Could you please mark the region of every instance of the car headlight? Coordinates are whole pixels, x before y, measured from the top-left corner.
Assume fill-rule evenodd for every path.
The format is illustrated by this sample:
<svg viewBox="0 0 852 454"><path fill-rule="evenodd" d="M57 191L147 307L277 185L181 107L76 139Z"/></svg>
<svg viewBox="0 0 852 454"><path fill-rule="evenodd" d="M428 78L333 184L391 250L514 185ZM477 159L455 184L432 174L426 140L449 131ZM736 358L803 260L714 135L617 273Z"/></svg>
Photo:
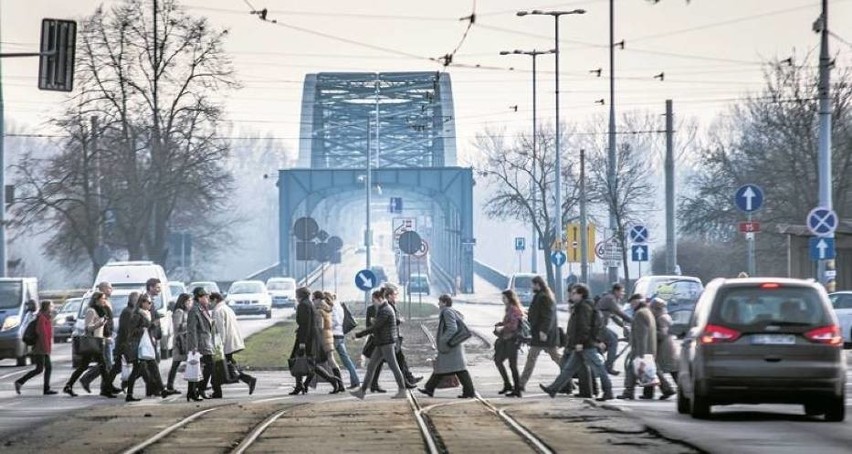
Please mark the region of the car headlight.
<svg viewBox="0 0 852 454"><path fill-rule="evenodd" d="M19 326L20 322L20 317L16 315L6 317L3 323L2 328L0 328L0 331L5 331L10 330Z"/></svg>

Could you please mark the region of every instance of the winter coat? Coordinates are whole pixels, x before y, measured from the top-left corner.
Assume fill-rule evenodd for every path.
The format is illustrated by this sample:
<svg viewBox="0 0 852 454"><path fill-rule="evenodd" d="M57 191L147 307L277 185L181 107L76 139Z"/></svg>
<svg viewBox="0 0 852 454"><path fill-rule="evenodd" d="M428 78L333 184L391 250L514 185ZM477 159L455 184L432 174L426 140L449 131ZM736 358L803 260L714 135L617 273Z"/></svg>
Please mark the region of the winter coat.
<svg viewBox="0 0 852 454"><path fill-rule="evenodd" d="M229 306L224 303L220 303L213 309L213 316L217 335L221 340L224 354L233 354L245 349L245 345L242 336L240 332L235 313Z"/></svg>
<svg viewBox="0 0 852 454"><path fill-rule="evenodd" d="M449 346L448 342L458 330L458 322L462 318L461 314L449 307L445 307L441 309L438 328L436 338L438 353L434 366L434 374L446 374L466 370L466 361L463 347L464 343L459 344L453 347Z"/></svg>
<svg viewBox="0 0 852 454"><path fill-rule="evenodd" d="M524 315L523 310L513 305L507 308L504 317L499 326L503 327L501 328L499 335L500 338L506 340L513 340L519 333L521 320L523 319Z"/></svg>
<svg viewBox="0 0 852 454"><path fill-rule="evenodd" d="M183 309L175 309L172 315L172 324L174 332L174 336L173 361L186 361L188 352L187 349L187 329L188 313ZM180 345L183 348L179 348Z"/></svg>
<svg viewBox="0 0 852 454"><path fill-rule="evenodd" d="M601 310L604 319L602 323L603 327L607 327L611 318L614 322L620 326L624 326L624 323L632 323L632 318L623 311L620 304L612 293L607 293L600 298L596 304L597 309Z"/></svg>
<svg viewBox="0 0 852 454"><path fill-rule="evenodd" d="M315 300L314 305L315 313L314 311L315 322L318 326L320 335L318 339L324 352L329 353L334 350L334 341L333 330L332 309L328 303L323 300Z"/></svg>
<svg viewBox="0 0 852 454"><path fill-rule="evenodd" d="M532 339L530 345L536 347L559 347L559 333L556 306L548 291L541 290L536 293L529 308L528 317L531 328ZM540 333L545 333L547 337L543 342L540 338Z"/></svg>
<svg viewBox="0 0 852 454"><path fill-rule="evenodd" d="M41 355L50 355L52 351L53 341L53 324L49 313L43 313L39 312L35 321L36 325L37 340L31 351L32 354Z"/></svg>
<svg viewBox="0 0 852 454"><path fill-rule="evenodd" d="M672 323L671 316L667 313L661 313L656 315L657 339L658 344L657 349L656 363L660 372L672 372L678 370L678 359L677 350L675 344L675 337L669 333Z"/></svg>
<svg viewBox="0 0 852 454"><path fill-rule="evenodd" d="M305 348L305 354L308 356L314 356L315 352L315 345L317 333L314 318L314 308L309 298L306 298L299 301L296 306L296 322L297 324L296 337L291 355L291 357L296 357L300 344L304 344Z"/></svg>
<svg viewBox="0 0 852 454"><path fill-rule="evenodd" d="M86 309L85 318L85 333L94 337L103 338L104 336L104 325L107 323L112 323L112 318L103 319L98 314L95 308L90 307Z"/></svg>
<svg viewBox="0 0 852 454"><path fill-rule="evenodd" d="M118 330L116 340L116 345L119 350L119 354L125 354L125 351L128 346L128 342L130 330L130 322L135 309L127 305L122 311L119 318Z"/></svg>
<svg viewBox="0 0 852 454"><path fill-rule="evenodd" d="M566 333L567 337L566 348L573 351L576 345L581 345L585 348L591 348L595 347L597 342L593 333L592 328L594 313L594 302L588 299L571 305L571 315L568 324Z"/></svg>
<svg viewBox="0 0 852 454"><path fill-rule="evenodd" d="M653 314L647 306L641 306L635 311L631 325L631 336L630 340L631 354L634 358L641 357L647 354L651 354L655 356L657 352L656 325Z"/></svg>
<svg viewBox="0 0 852 454"><path fill-rule="evenodd" d="M139 308L134 310L129 322L129 329L128 336L124 353L128 362L132 362L138 360L138 349L143 335L148 335L152 342L154 342L152 334L150 332L152 324L149 314L143 314L144 309Z"/></svg>
<svg viewBox="0 0 852 454"><path fill-rule="evenodd" d="M201 304L197 302L189 312L187 319L187 352L196 351L202 355L212 355L214 346L212 314L203 310Z"/></svg>
<svg viewBox="0 0 852 454"><path fill-rule="evenodd" d="M378 346L395 344L398 337L398 329L394 310L389 303L384 303L376 308L376 316L370 321L372 322L370 326L356 334L356 337L362 337L368 334L372 334L374 345Z"/></svg>

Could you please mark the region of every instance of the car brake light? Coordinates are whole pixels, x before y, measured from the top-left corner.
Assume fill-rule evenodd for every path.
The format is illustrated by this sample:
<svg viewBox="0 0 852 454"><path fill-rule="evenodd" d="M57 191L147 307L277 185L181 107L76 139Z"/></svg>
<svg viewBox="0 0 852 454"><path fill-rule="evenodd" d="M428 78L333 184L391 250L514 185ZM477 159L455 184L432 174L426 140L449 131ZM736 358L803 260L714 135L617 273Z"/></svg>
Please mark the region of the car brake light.
<svg viewBox="0 0 852 454"><path fill-rule="evenodd" d="M840 327L836 325L830 325L810 330L804 334L807 339L813 342L835 346L843 346L843 339L840 331Z"/></svg>
<svg viewBox="0 0 852 454"><path fill-rule="evenodd" d="M765 289L776 289L780 287L780 284L776 283L765 283L761 284L760 288Z"/></svg>
<svg viewBox="0 0 852 454"><path fill-rule="evenodd" d="M703 344L714 344L728 342L732 342L739 338L741 334L737 331L729 328L717 325L707 325L703 333L700 338L700 342Z"/></svg>

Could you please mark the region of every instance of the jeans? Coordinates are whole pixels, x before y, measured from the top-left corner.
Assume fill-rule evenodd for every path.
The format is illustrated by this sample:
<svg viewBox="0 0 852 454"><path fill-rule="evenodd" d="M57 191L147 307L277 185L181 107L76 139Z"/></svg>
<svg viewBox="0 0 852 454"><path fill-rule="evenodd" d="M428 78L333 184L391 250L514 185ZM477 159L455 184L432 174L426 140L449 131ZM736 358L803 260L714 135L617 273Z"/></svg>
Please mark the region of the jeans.
<svg viewBox="0 0 852 454"><path fill-rule="evenodd" d="M547 389L557 391L563 388L574 376L583 367L584 363L590 367L595 375L600 378L603 390L605 396L612 397L612 385L608 375L605 370L602 356L594 346L589 348L585 348L580 352L576 351L572 352L567 362L565 362L559 375L555 380Z"/></svg>
<svg viewBox="0 0 852 454"><path fill-rule="evenodd" d="M350 387L356 387L360 385L360 380L357 374L356 368L347 350L344 336L334 336L334 347L340 358L343 365L348 371L350 379Z"/></svg>
<svg viewBox="0 0 852 454"><path fill-rule="evenodd" d="M557 347L545 347L531 346L528 353L526 363L520 378L521 384L521 388L525 388L526 385L535 367L539 355L541 351L546 351L554 362L559 365L561 360L561 356Z"/></svg>

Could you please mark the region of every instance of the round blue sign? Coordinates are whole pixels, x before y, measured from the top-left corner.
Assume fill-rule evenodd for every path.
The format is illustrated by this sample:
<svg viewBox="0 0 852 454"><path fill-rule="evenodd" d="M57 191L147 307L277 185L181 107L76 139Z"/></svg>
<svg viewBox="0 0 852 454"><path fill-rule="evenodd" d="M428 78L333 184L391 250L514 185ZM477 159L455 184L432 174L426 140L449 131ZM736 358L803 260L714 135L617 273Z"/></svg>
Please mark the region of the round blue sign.
<svg viewBox="0 0 852 454"><path fill-rule="evenodd" d="M762 189L758 186L753 184L746 184L737 189L735 193L734 200L736 207L740 210L746 213L750 213L758 210L762 207L764 196Z"/></svg>
<svg viewBox="0 0 852 454"><path fill-rule="evenodd" d="M567 260L567 255L562 251L555 251L551 253L551 260L554 265L558 266L558 267L563 265Z"/></svg>
<svg viewBox="0 0 852 454"><path fill-rule="evenodd" d="M833 234L838 225L838 218L836 212L826 207L817 207L810 211L807 217L807 227L815 236L827 236Z"/></svg>
<svg viewBox="0 0 852 454"><path fill-rule="evenodd" d="M355 279L355 283L358 288L363 291L367 291L371 290L377 286L378 284L375 274L369 269L365 269L356 273Z"/></svg>

